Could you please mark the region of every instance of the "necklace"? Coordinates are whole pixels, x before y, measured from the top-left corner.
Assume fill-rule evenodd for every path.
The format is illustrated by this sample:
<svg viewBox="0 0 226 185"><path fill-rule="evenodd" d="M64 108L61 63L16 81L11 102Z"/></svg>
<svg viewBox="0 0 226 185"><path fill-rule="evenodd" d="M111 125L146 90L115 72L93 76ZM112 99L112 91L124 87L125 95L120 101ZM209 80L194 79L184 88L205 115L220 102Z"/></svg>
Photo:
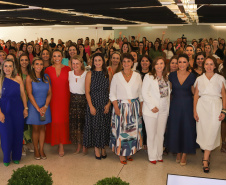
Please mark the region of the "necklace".
<svg viewBox="0 0 226 185"><path fill-rule="evenodd" d="M130 77L132 73L132 70L128 76L123 70L123 75L127 76L125 77Z"/></svg>

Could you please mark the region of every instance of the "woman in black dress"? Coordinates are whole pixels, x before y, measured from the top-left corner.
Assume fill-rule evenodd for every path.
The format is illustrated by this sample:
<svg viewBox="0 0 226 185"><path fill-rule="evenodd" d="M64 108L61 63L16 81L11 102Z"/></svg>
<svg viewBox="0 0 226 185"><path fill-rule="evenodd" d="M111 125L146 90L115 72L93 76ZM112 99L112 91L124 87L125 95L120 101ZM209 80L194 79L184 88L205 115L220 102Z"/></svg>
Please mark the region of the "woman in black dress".
<svg viewBox="0 0 226 185"><path fill-rule="evenodd" d="M86 148L91 147L95 147L95 155L96 159L106 158L107 156L105 146L109 145L110 137L111 109L110 111L111 103L109 100L109 93L110 83L112 78L112 74L107 70L103 55L100 53L96 53L93 58L91 70L87 73L85 83L85 91L86 97L88 104L87 109L86 120L84 129L83 144ZM101 153L100 150L98 150L101 149Z"/></svg>

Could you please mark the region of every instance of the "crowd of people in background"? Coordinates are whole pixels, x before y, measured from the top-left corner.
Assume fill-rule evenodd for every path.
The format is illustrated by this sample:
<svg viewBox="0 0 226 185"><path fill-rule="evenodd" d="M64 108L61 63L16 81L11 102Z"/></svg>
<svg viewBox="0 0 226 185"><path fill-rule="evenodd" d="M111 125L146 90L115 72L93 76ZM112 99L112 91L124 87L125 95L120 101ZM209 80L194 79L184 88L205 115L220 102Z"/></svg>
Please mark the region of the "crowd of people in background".
<svg viewBox="0 0 226 185"><path fill-rule="evenodd" d="M75 42L71 40L64 42L59 38L58 44L54 43L54 37L49 40L41 38L37 40L29 42L25 39L20 42L0 40L0 63L1 67L0 88L0 125L1 145L3 152L3 162L5 166L9 165L11 160L18 165L22 155L26 155L27 151L33 152L36 160L47 159L44 149L44 143L49 143L53 146L58 144L58 153L60 157L64 156L64 144L72 144L76 146L74 154L78 154L82 151L83 155L87 154L89 148L94 147L95 158L99 160L107 158L106 147L109 146L114 153L119 156L119 160L123 164L133 160L133 155L141 149L147 150L149 160L152 165L163 161L163 156L170 152L176 155L176 162L183 166L187 165L187 154L194 154L199 147L203 152L203 171L208 173L210 169L210 152L221 145L221 152L226 153L226 96L225 92L226 66L226 54L225 39L202 38L189 41L183 36L174 41L164 37L166 32L163 32L162 37L151 41L144 37L140 38L141 34L125 37L120 31L118 39L100 39L96 41L88 37L79 39Z"/></svg>

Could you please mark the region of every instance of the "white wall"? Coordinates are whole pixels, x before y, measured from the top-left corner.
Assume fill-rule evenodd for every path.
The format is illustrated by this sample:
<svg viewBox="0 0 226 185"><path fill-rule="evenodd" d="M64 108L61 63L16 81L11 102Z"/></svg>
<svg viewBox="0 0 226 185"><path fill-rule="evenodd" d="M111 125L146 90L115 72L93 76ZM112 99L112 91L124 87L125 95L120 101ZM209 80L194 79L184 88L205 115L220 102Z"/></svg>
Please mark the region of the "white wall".
<svg viewBox="0 0 226 185"><path fill-rule="evenodd" d="M165 31L165 37L163 38L170 38L171 41L175 41L178 37L180 37L184 34L185 38L186 36L189 42L190 41L195 38L195 39L204 38L211 38L209 37L216 38L220 37L222 38L226 38L226 28L217 28L212 25L186 25L182 26L168 26L168 28L160 29L155 29L151 27L128 27L128 29L123 30L115 30L115 37L117 37L118 36L120 31L122 32L122 35L124 35L128 38L129 34L131 36L135 36L139 33L141 34L140 39L141 40L143 36L146 36L149 41L154 41L158 36L161 40L162 34L162 32Z"/></svg>
<svg viewBox="0 0 226 185"><path fill-rule="evenodd" d="M163 29L155 29L152 27L128 27L128 29L118 30L105 30L101 27L82 27L87 29L81 29L77 26L58 26L27 26L21 27L23 26L13 27L0 27L0 39L6 41L9 39L18 42L26 38L28 42L32 40L36 40L38 36L39 37L47 38L48 40L53 37L56 43L58 39L62 39L64 41L71 40L76 42L78 38L84 38L87 36L94 39L97 43L100 36L101 37L106 40L109 36L112 38L117 38L120 32L127 37L130 35L137 35L139 32L141 35L141 40L143 36L146 36L148 40L153 41L158 37L162 37L162 31L166 31L165 38L169 38L173 41L180 37L184 34L190 42L194 38L198 39L201 38L217 38L219 37L226 38L226 28L218 29L211 25L195 25L173 26L169 26Z"/></svg>
<svg viewBox="0 0 226 185"><path fill-rule="evenodd" d="M107 39L110 35L111 38L114 38L114 30L105 30L104 31L102 27L83 27L83 29L79 29L79 27L71 26L23 26L19 26L17 27L0 27L0 39L6 41L9 39L18 42L24 40L24 38L26 38L28 42L32 40L37 40L35 39L42 37L43 39L47 38L46 39L50 40L50 38L54 38L56 43L58 39L62 39L64 42L68 40L71 40L76 43L78 38L82 38L85 39L88 35L90 39L95 39L96 42L101 36L103 39Z"/></svg>

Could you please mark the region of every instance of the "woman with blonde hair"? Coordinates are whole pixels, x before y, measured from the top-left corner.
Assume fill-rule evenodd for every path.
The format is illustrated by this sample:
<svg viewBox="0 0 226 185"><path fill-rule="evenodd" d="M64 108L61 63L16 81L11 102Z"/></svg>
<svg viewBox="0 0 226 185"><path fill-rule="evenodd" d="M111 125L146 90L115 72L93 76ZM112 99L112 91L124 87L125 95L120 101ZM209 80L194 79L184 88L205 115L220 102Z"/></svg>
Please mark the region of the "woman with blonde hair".
<svg viewBox="0 0 226 185"><path fill-rule="evenodd" d="M121 61L120 58L121 56L119 52L116 51L115 50L111 56L110 61L110 66L108 68L108 72L109 70L112 74L112 75L116 74L116 73L121 71L122 69Z"/></svg>
<svg viewBox="0 0 226 185"><path fill-rule="evenodd" d="M21 159L22 148L23 138L24 118L28 116L28 110L26 97L24 89L24 85L21 77L17 75L15 63L11 60L8 59L3 62L2 67L2 74L0 80L0 93L1 97L0 106L0 125L1 145L3 152L3 161L5 166L9 166L11 159L12 154L12 159L15 164L18 164Z"/></svg>
<svg viewBox="0 0 226 185"><path fill-rule="evenodd" d="M85 111L87 103L85 93L85 80L87 72L85 71L85 67L83 62L83 58L79 55L75 55L71 60L72 62L72 71L69 71L69 78L70 98L69 121L70 139L74 145L78 144L76 152L73 154L78 154L80 151L82 147L83 143L83 133L85 122ZM83 153L86 154L86 149L87 148L83 147Z"/></svg>

